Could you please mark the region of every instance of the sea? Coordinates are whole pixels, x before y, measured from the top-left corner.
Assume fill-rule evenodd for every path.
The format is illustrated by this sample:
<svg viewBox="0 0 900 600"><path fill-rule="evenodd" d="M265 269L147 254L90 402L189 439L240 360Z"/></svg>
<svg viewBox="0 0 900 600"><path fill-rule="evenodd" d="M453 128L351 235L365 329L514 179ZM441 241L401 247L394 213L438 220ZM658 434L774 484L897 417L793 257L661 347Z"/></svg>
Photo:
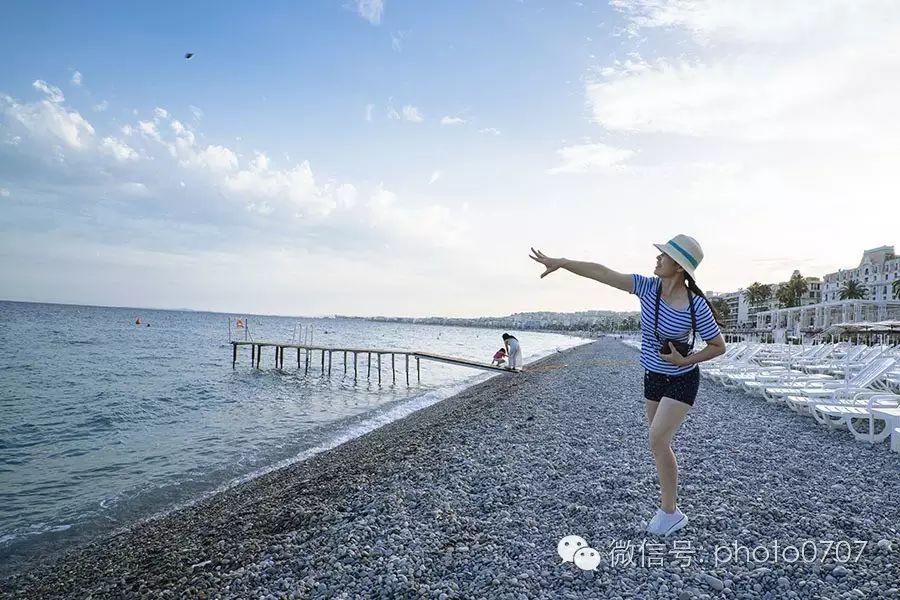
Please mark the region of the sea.
<svg viewBox="0 0 900 600"><path fill-rule="evenodd" d="M380 385L374 355L370 377L366 354L358 355L355 377L351 354L345 372L342 352L332 355L331 374L323 373L318 352L307 367L305 353L297 363L296 350L285 350L284 369L275 370L273 348L265 348L259 370L251 366L250 348L242 348L233 369L231 339L310 343L335 348L366 348L423 351L489 363L501 343L504 330L389 322L352 318L315 318L221 314L208 312L9 302L0 302L0 571L10 571L34 559L186 505L221 490L321 452L448 397L487 378L516 376L422 360L420 382L412 359L408 385L404 358L398 355L393 376L389 356L382 356ZM520 340L525 363L591 340L554 333L509 330Z"/></svg>

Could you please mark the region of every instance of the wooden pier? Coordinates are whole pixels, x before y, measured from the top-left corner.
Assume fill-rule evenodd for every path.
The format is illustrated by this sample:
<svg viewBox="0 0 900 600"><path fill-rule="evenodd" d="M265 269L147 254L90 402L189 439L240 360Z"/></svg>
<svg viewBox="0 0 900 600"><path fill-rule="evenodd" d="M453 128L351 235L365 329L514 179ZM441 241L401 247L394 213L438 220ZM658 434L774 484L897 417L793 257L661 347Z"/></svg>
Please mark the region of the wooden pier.
<svg viewBox="0 0 900 600"><path fill-rule="evenodd" d="M260 368L264 348L274 348L275 369L283 369L285 361L285 349L296 350L297 369L303 368L305 373L309 372L311 362L314 368L317 353L320 373L330 376L332 371L332 364L335 352L342 357L343 373L348 373L348 358L352 357L352 368L354 379L358 378L359 364L359 357L364 354L366 362L367 377L371 378L373 354L376 359L376 368L379 385L382 380L382 356L390 356L390 370L392 382L396 382L397 367L396 357L402 357L405 364L406 384L410 382L410 358L415 359L416 381L421 381L421 361L425 360L444 363L458 366L498 372L516 373L521 370L482 363L468 359L445 356L431 353L396 350L349 348L333 348L300 344L246 340L230 342L233 348L233 358L232 367L236 368L240 346L251 346L251 365L256 368Z"/></svg>

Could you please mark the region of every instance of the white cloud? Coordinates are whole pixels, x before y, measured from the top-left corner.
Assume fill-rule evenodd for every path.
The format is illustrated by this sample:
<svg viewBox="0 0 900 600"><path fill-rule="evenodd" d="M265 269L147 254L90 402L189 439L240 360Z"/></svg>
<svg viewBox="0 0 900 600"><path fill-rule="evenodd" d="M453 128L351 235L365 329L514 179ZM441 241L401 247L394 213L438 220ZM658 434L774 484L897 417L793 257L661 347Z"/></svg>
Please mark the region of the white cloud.
<svg viewBox="0 0 900 600"><path fill-rule="evenodd" d="M124 162L137 160L139 156L135 150L126 144L111 137L105 137L100 143L101 150L114 157L117 161Z"/></svg>
<svg viewBox="0 0 900 600"><path fill-rule="evenodd" d="M268 156L258 152L247 168L228 176L224 183L227 190L243 198L249 198L255 206L271 206L284 204L292 211L292 215L314 214L320 216L326 216L336 208L337 203L330 193L329 186L322 187L317 184L309 162L305 161L288 170L271 169ZM352 203L356 193L344 187L341 191L343 203Z"/></svg>
<svg viewBox="0 0 900 600"><path fill-rule="evenodd" d="M156 120L168 119L169 114L166 109L159 107L154 108L154 116Z"/></svg>
<svg viewBox="0 0 900 600"><path fill-rule="evenodd" d="M76 70L73 74L71 79L71 83L76 86L81 86L83 82L83 77L81 72Z"/></svg>
<svg viewBox="0 0 900 600"><path fill-rule="evenodd" d="M384 6L383 5L383 0L356 0L356 4L357 14L374 25L380 24L382 18Z"/></svg>
<svg viewBox="0 0 900 600"><path fill-rule="evenodd" d="M42 80L35 80L32 85L36 89L44 93L49 101L56 103L62 103L65 99L64 95L58 87L51 85Z"/></svg>
<svg viewBox="0 0 900 600"><path fill-rule="evenodd" d="M195 162L200 166L216 172L225 172L233 170L238 167L238 159L236 155L233 151L226 147L218 145L210 145L196 154Z"/></svg>
<svg viewBox="0 0 900 600"><path fill-rule="evenodd" d="M149 137L158 141L162 140L161 139L159 132L155 123L148 121L138 121L138 128L140 132Z"/></svg>
<svg viewBox="0 0 900 600"><path fill-rule="evenodd" d="M781 44L791 44L814 35L831 34L846 29L846 25L859 18L860 13L883 12L891 14L891 1L873 0L822 0L818 2L786 2L778 0L612 0L611 4L624 12L637 28L668 28L685 30L698 42L704 44L719 42L752 42Z"/></svg>
<svg viewBox="0 0 900 600"><path fill-rule="evenodd" d="M400 113L395 109L392 104L389 104L387 114L388 118L392 120L403 120L415 123L420 123L424 121L424 117L416 106L408 105L403 106Z"/></svg>
<svg viewBox="0 0 900 600"><path fill-rule="evenodd" d="M636 133L661 133L757 142L761 141L862 143L885 148L900 142L900 122L893 117L900 95L895 75L900 69L900 58L895 41L900 37L900 4L875 0L787 3L766 0L676 1L622 0L615 3L627 13L636 28L650 31L660 27L685 31L697 45L694 52L680 52L678 57L628 61L605 67L587 86L587 97L595 121L608 129Z"/></svg>
<svg viewBox="0 0 900 600"><path fill-rule="evenodd" d="M93 110L96 112L103 112L107 110L109 105L108 101L104 100L93 106Z"/></svg>
<svg viewBox="0 0 900 600"><path fill-rule="evenodd" d="M335 192L335 196L338 207L347 210L352 209L356 204L358 193L357 189L354 185L347 183L338 186Z"/></svg>
<svg viewBox="0 0 900 600"><path fill-rule="evenodd" d="M414 239L438 246L450 247L460 243L461 230L459 221L451 218L449 211L445 207L434 205L412 208L405 208L401 206L395 193L385 188L383 184L379 184L367 203L369 226L373 228L380 228L395 235L399 239Z"/></svg>
<svg viewBox="0 0 900 600"><path fill-rule="evenodd" d="M440 170L437 170L433 171L429 180L429 185L434 184L442 176L442 172Z"/></svg>
<svg viewBox="0 0 900 600"><path fill-rule="evenodd" d="M73 148L83 148L92 142L94 135L94 127L76 111L69 111L56 101L44 100L29 104L23 104L19 103L9 96L0 96L1 106L6 117L21 126L33 136L45 139L60 141Z"/></svg>
<svg viewBox="0 0 900 600"><path fill-rule="evenodd" d="M481 133L495 136L499 136L501 133L499 129L491 127L487 127L489 128L485 128L479 129L479 133Z"/></svg>
<svg viewBox="0 0 900 600"><path fill-rule="evenodd" d="M140 182L125 182L119 186L120 191L129 195L141 197L148 197L151 195L149 190L146 185Z"/></svg>
<svg viewBox="0 0 900 600"><path fill-rule="evenodd" d="M440 119L440 124L444 126L453 125L458 125L467 123L466 119L456 116L445 116Z"/></svg>
<svg viewBox="0 0 900 600"><path fill-rule="evenodd" d="M417 107L410 105L405 105L402 110L403 118L407 121L416 123L420 123L424 121L424 118Z"/></svg>
<svg viewBox="0 0 900 600"><path fill-rule="evenodd" d="M189 109L193 116L195 120L200 120L204 117L204 112L198 107L191 105L190 104Z"/></svg>
<svg viewBox="0 0 900 600"><path fill-rule="evenodd" d="M396 52L401 52L404 34L403 32L393 32L389 35L391 36L392 49Z"/></svg>
<svg viewBox="0 0 900 600"><path fill-rule="evenodd" d="M9 190L5 188L0 188L0 197L8 198L11 195Z"/></svg>
<svg viewBox="0 0 900 600"><path fill-rule="evenodd" d="M189 250L217 243L214 237L194 240L185 235L200 218L211 230L228 229L235 237L236 248L261 241L301 245L327 253L379 253L389 244L393 247L404 245L421 250L458 243L461 227L445 208L422 200L404 205L395 194L380 186L374 191L315 172L307 160L292 165L286 152L287 167L278 167L261 151L247 161L225 145L196 143L202 136L166 110L168 127L148 119L118 126L113 118L99 124L97 130L115 132L97 136L92 124L63 104L43 100L26 105L0 93L0 139L6 139L3 152L31 161L31 167L15 174L7 188L17 190L32 187L67 198L72 210L104 211L104 223L116 223L115 234L102 233L110 244L153 250L177 239L175 245ZM127 211L116 203L97 203L98 199L138 199L160 217L135 214L131 203ZM79 149L78 153L66 153L71 146ZM12 146L12 135L22 142Z"/></svg>
<svg viewBox="0 0 900 600"><path fill-rule="evenodd" d="M617 148L600 143L576 145L560 148L557 153L564 164L547 171L551 174L566 173L586 173L592 171L607 169L625 161L634 155L634 151L630 150Z"/></svg>
<svg viewBox="0 0 900 600"><path fill-rule="evenodd" d="M373 113L374 105L372 104L367 104L365 107L365 120L369 122L373 121Z"/></svg>

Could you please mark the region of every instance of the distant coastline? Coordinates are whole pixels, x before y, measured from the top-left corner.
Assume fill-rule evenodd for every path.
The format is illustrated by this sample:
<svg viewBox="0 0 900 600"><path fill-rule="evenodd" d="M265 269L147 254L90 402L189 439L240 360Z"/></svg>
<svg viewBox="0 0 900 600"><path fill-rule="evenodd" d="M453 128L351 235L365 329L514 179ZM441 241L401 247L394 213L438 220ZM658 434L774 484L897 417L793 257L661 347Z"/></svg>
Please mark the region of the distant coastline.
<svg viewBox="0 0 900 600"><path fill-rule="evenodd" d="M347 319L361 318L369 321L485 328L501 328L522 331L531 331L572 335L595 338L606 333L623 333L639 331L639 312L635 311L626 312L598 310L566 313L544 311L540 312L518 313L503 317L475 317L471 318L431 317L389 317L385 316L365 317L336 316Z"/></svg>
<svg viewBox="0 0 900 600"><path fill-rule="evenodd" d="M595 338L604 333L620 333L633 332L639 330L639 312L602 310L570 312L558 312L544 311L517 313L505 316L467 317L438 317L363 316L334 314L316 316L271 314L242 311L225 311L191 308L167 308L106 305L0 299L0 302L118 309L137 311L193 312L227 316L270 317L302 319L339 319L466 327L498 328L578 335Z"/></svg>

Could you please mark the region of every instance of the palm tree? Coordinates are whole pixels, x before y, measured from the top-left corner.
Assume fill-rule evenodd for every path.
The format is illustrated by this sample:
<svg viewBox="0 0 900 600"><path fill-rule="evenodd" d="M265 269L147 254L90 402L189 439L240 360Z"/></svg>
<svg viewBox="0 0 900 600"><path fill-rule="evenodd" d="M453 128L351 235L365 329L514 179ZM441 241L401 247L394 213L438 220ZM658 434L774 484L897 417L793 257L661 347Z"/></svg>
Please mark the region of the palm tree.
<svg viewBox="0 0 900 600"><path fill-rule="evenodd" d="M749 286L746 291L748 303L752 306L757 306L768 300L771 296L771 286L755 282Z"/></svg>
<svg viewBox="0 0 900 600"><path fill-rule="evenodd" d="M800 306L803 295L808 292L808 284L805 278L799 272L795 272L789 281L779 287L776 293L777 298L782 307L791 307Z"/></svg>
<svg viewBox="0 0 900 600"><path fill-rule="evenodd" d="M841 290L840 295L840 300L857 299L864 299L866 295L867 290L860 285L856 280L849 280Z"/></svg>
<svg viewBox="0 0 900 600"><path fill-rule="evenodd" d="M710 302L719 313L723 321L723 322L727 322L730 316L731 310L729 305L724 299L720 298L715 298Z"/></svg>
<svg viewBox="0 0 900 600"><path fill-rule="evenodd" d="M893 280L892 287L892 294L895 299L900 299L900 278Z"/></svg>
<svg viewBox="0 0 900 600"><path fill-rule="evenodd" d="M632 316L627 316L621 323L620 329L626 331L634 331L639 329L639 322Z"/></svg>

